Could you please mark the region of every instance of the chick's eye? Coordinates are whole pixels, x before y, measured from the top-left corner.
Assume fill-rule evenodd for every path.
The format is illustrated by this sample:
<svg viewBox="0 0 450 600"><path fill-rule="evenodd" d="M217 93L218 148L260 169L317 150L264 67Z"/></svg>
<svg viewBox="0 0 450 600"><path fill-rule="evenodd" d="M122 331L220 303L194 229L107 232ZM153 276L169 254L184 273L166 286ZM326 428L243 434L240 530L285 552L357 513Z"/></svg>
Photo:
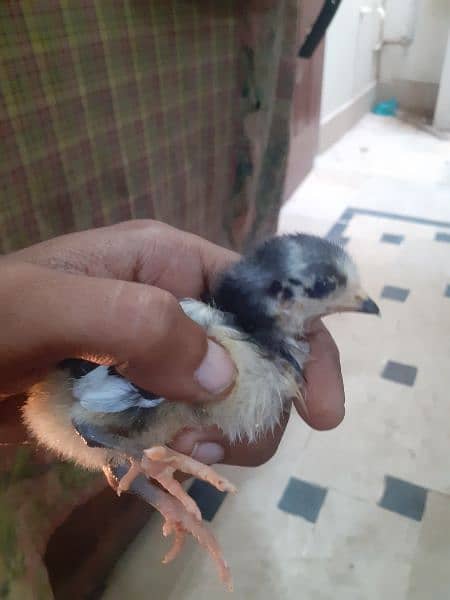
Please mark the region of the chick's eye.
<svg viewBox="0 0 450 600"><path fill-rule="evenodd" d="M335 278L331 277L321 278L316 279L313 286L307 290L308 292L308 296L312 298L322 298L328 295L333 292L336 288L337 283Z"/></svg>
<svg viewBox="0 0 450 600"><path fill-rule="evenodd" d="M274 297L275 296L282 290L282 285L280 281L274 280L271 284L267 291L269 295Z"/></svg>

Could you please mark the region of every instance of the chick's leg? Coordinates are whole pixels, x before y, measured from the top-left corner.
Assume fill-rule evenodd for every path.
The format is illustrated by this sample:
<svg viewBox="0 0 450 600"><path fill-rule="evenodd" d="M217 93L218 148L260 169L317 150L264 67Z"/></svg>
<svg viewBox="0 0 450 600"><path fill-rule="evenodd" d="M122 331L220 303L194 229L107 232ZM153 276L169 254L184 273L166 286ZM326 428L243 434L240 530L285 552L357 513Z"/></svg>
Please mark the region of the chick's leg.
<svg viewBox="0 0 450 600"><path fill-rule="evenodd" d="M216 473L212 468L190 457L163 446L158 446L143 451L143 456L140 463L134 462L128 472L119 482L117 493L127 490L133 480L142 472L149 478L156 480L163 488L182 503L186 510L198 520L201 520L201 514L196 504L174 477L174 472L179 471L206 481L221 491L236 493L236 489L230 482Z"/></svg>
<svg viewBox="0 0 450 600"><path fill-rule="evenodd" d="M140 496L159 511L164 518L163 535L167 536L173 533L175 537L173 545L162 561L167 564L177 556L182 547L187 533L193 535L203 547L205 547L218 567L220 578L228 587L231 592L232 586L231 577L229 568L223 557L222 552L215 538L203 522L196 519L179 500L148 481L142 473L138 474L134 473L133 481L128 481L129 491ZM113 475L116 480L121 480L128 475L126 466L113 467Z"/></svg>
<svg viewBox="0 0 450 600"><path fill-rule="evenodd" d="M105 473L107 480L120 496L122 491L126 491L137 476L142 473L155 480L172 495L180 501L190 513L200 520L201 516L198 507L173 475L177 470L208 482L219 490L235 493L236 489L230 482L216 473L212 468L190 457L175 451L165 446L157 446L143 450L141 460L138 453L128 459L132 462L128 472L121 477L119 482L111 483L107 467ZM104 431L98 427L73 421L73 426L89 447L100 447L119 450L121 446L119 436Z"/></svg>
<svg viewBox="0 0 450 600"><path fill-rule="evenodd" d="M221 491L226 492L236 493L236 488L225 478L220 476L213 468L198 461L187 455L180 453L165 446L157 446L143 451L145 452L141 463L144 470L150 469L153 462L166 465L167 468L172 470L172 473L177 470L184 473L205 481L209 483Z"/></svg>

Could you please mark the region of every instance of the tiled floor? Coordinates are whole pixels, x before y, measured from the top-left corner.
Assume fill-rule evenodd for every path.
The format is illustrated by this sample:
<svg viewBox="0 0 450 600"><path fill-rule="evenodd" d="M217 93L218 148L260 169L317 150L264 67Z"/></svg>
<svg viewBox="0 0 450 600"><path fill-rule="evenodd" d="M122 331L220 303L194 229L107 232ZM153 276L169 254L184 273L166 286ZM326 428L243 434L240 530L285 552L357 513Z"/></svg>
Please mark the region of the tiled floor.
<svg viewBox="0 0 450 600"><path fill-rule="evenodd" d="M347 417L335 432L312 432L297 418L292 418L276 458L258 469L221 468L240 487L237 496L220 498L201 488L194 489L231 565L235 583L234 598L301 600L449 600L450 588L450 370L450 145L396 120L368 115L341 141L318 159L313 173L285 207L280 219L280 229L308 231L341 239L360 266L365 286L381 306L382 320L359 315L342 315L326 320L340 346L347 399ZM159 565L167 543L160 535L161 520L157 515L130 547L111 576L103 600L158 598L162 600L190 600L230 598L218 583L210 558L190 541L180 558L166 568Z"/></svg>

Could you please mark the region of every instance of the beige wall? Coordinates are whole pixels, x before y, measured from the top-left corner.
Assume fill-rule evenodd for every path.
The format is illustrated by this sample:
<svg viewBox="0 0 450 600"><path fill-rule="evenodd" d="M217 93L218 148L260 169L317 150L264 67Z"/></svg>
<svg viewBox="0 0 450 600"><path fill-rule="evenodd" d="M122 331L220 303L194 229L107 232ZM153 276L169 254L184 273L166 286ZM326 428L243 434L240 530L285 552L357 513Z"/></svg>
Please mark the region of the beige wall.
<svg viewBox="0 0 450 600"><path fill-rule="evenodd" d="M338 139L364 114L370 110L376 99L386 99L395 95L402 107L432 116L435 111L450 27L450 0L343 0L329 31L326 40L321 112L320 150L324 150ZM379 10L379 6L385 9L385 20ZM377 50L381 38L385 43ZM444 103L447 97L444 93Z"/></svg>
<svg viewBox="0 0 450 600"><path fill-rule="evenodd" d="M447 41L446 52L440 83L439 92L434 115L433 122L435 128L439 131L450 133L450 28L449 28Z"/></svg>
<svg viewBox="0 0 450 600"><path fill-rule="evenodd" d="M381 97L396 95L403 107L430 113L434 111L443 66L450 23L450 0L386 0L386 12L385 37L388 41L412 36L412 43L403 46L390 43L384 46L381 56L379 90Z"/></svg>
<svg viewBox="0 0 450 600"><path fill-rule="evenodd" d="M320 146L322 150L335 141L365 113L369 110L375 99L376 77L376 55L373 50L377 43L380 29L380 20L377 12L378 0L342 0L341 5L328 31L326 40L321 113L321 127Z"/></svg>

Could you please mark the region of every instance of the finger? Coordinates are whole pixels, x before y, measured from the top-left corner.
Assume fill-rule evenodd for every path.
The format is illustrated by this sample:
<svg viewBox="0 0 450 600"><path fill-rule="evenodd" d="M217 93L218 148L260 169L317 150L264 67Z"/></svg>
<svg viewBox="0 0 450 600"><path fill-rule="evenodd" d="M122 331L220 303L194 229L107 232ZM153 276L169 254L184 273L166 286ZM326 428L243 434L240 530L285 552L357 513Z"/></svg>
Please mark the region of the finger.
<svg viewBox="0 0 450 600"><path fill-rule="evenodd" d="M318 322L308 337L310 348L310 358L305 367L306 388L303 393L308 412L306 416L298 399L294 399L294 403L300 415L315 429L324 430L335 428L343 419L345 414L345 396L338 349L332 337L322 322Z"/></svg>
<svg viewBox="0 0 450 600"><path fill-rule="evenodd" d="M122 373L139 386L173 400L205 402L218 396L232 385L236 370L227 352L220 346L207 338L204 330L185 315L174 297L166 291L140 284L68 274L32 265L19 266L13 265L4 269L3 293L0 298L2 314L8 315L2 340L14 340L11 353L5 346L1 362L6 381L15 374L20 381L22 372L30 370L40 374L43 369L52 367L58 361L68 357L87 357L97 362L120 365Z"/></svg>
<svg viewBox="0 0 450 600"><path fill-rule="evenodd" d="M179 230L162 223L150 220L135 220L115 225L58 237L17 252L10 256L11 260L25 261L70 273L145 283L166 289L178 298L187 296L198 297L206 290L210 290L213 282L219 273L239 258L237 254L194 235Z"/></svg>
<svg viewBox="0 0 450 600"><path fill-rule="evenodd" d="M178 298L183 297L187 294L198 298L206 291L211 291L217 276L239 258L238 254L210 242L198 236L181 231L158 223L153 222L148 228L141 231L142 241L140 245L140 264L139 281L150 282L154 285L170 291ZM187 293L187 284L189 288Z"/></svg>
<svg viewBox="0 0 450 600"><path fill-rule="evenodd" d="M174 449L192 456L198 460L207 464L221 463L240 466L259 466L270 460L275 453L281 440L289 418L289 414L285 413L276 427L253 442L244 441L231 443L218 428L210 428L202 430L183 430L176 436L171 445Z"/></svg>

